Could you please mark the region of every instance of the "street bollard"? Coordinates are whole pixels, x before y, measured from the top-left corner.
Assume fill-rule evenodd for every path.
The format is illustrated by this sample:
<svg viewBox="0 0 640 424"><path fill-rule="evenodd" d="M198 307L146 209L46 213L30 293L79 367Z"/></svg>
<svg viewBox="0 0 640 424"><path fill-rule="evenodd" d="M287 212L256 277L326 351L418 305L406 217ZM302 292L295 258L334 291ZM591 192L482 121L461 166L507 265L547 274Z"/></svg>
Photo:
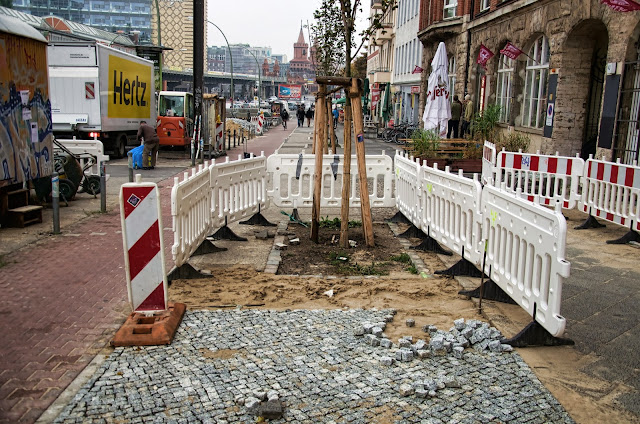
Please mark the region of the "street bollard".
<svg viewBox="0 0 640 424"><path fill-rule="evenodd" d="M235 149L236 145L236 131L234 128L233 133L233 146Z"/></svg>
<svg viewBox="0 0 640 424"><path fill-rule="evenodd" d="M195 141L193 137L191 140L191 165L192 167L195 166Z"/></svg>
<svg viewBox="0 0 640 424"><path fill-rule="evenodd" d="M132 151L129 151L127 155L128 155L128 181L130 182L134 182L133 161L132 155L133 155Z"/></svg>
<svg viewBox="0 0 640 424"><path fill-rule="evenodd" d="M101 162L100 173L100 189L101 201L101 212L104 213L106 212L106 167L105 162Z"/></svg>
<svg viewBox="0 0 640 424"><path fill-rule="evenodd" d="M60 228L59 205L59 174L56 172L52 172L52 197L53 219L53 234L60 234Z"/></svg>

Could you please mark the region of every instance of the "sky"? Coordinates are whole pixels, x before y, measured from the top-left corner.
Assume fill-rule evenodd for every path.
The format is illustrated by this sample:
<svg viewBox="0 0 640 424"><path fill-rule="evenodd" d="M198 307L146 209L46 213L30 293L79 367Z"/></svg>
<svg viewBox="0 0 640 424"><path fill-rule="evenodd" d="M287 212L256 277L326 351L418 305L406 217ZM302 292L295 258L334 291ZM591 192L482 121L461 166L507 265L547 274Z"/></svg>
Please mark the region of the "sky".
<svg viewBox="0 0 640 424"><path fill-rule="evenodd" d="M287 54L287 60L293 59L293 44L297 41L301 24L313 24L313 13L321 4L321 0L280 0L276 1L254 0L207 0L208 6L207 19L217 25L224 33L230 44L243 43L258 47L272 47L272 54ZM208 46L226 46L225 40L218 29L208 23ZM364 30L368 23L370 0L361 0L363 12L357 14L357 32ZM309 31L303 28L305 40L309 44ZM360 44L356 34L356 46Z"/></svg>

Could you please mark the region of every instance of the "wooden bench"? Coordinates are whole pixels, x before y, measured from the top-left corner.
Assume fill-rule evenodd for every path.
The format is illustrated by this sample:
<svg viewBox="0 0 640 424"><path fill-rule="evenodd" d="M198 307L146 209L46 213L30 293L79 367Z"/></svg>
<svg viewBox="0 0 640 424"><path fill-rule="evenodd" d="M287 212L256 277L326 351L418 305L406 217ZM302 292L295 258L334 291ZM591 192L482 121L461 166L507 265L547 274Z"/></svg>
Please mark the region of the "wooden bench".
<svg viewBox="0 0 640 424"><path fill-rule="evenodd" d="M16 208L8 209L8 220L9 226L14 227L22 228L28 225L35 223L40 223L43 221L42 216L42 211L43 207L35 205L29 205Z"/></svg>

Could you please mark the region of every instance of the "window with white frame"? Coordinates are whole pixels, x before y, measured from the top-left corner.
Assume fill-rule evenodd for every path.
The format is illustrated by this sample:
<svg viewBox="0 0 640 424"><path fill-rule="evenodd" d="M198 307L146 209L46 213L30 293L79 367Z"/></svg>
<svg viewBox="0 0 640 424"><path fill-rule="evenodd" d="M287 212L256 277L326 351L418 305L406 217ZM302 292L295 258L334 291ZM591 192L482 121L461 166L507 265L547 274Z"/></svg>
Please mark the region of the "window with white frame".
<svg viewBox="0 0 640 424"><path fill-rule="evenodd" d="M522 121L523 126L535 128L542 128L544 124L546 113L546 106L547 86L549 67L549 46L546 36L540 36L533 44L529 51L526 66Z"/></svg>
<svg viewBox="0 0 640 424"><path fill-rule="evenodd" d="M500 107L500 113L499 122L508 122L509 120L511 103L512 99L514 66L514 60L504 55L500 55L500 60L498 69L497 84L497 103Z"/></svg>
<svg viewBox="0 0 640 424"><path fill-rule="evenodd" d="M485 11L489 9L490 7L490 0L482 0L481 3L480 11Z"/></svg>
<svg viewBox="0 0 640 424"><path fill-rule="evenodd" d="M457 9L457 0L444 0L444 4L443 17L445 19L456 17Z"/></svg>
<svg viewBox="0 0 640 424"><path fill-rule="evenodd" d="M456 75L456 67L455 56L452 55L449 59L448 70L448 80L449 86L450 100L452 103L454 94L455 89Z"/></svg>

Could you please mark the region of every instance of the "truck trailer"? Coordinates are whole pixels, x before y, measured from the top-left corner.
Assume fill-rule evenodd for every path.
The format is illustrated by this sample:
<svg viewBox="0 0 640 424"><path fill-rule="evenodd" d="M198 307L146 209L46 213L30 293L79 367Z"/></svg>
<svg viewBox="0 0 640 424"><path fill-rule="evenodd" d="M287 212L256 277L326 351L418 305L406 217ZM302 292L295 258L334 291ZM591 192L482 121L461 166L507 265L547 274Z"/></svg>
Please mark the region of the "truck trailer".
<svg viewBox="0 0 640 424"><path fill-rule="evenodd" d="M127 145L138 145L136 135L141 121L145 121L152 126L156 121L157 113L154 86L154 71L153 62L138 57L95 42L51 42L47 49L53 134L58 138L70 138L74 136L81 139L92 139L96 137L102 141L106 150L112 152L115 157L125 157Z"/></svg>

